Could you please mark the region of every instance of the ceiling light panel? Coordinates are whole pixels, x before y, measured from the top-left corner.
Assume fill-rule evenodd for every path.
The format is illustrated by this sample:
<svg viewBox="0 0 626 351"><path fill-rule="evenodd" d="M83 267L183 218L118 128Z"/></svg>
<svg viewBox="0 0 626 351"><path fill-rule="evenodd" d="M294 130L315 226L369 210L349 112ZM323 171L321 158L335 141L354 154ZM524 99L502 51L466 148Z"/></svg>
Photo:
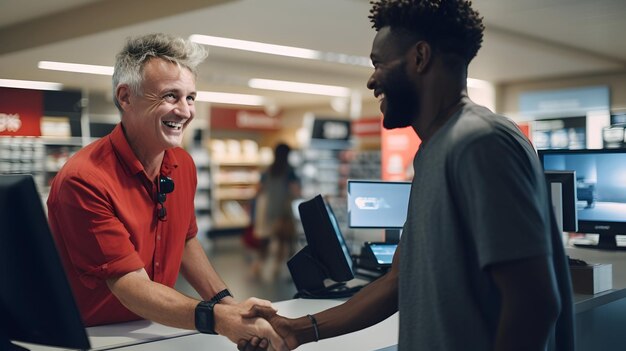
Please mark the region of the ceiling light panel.
<svg viewBox="0 0 626 351"><path fill-rule="evenodd" d="M102 75L107 75L112 76L114 69L112 66L108 66L94 65L71 63L48 61L40 61L37 67L41 69L62 71L69 72L82 73Z"/></svg>
<svg viewBox="0 0 626 351"><path fill-rule="evenodd" d="M216 103L232 104L241 105L262 106L267 103L267 99L261 96L255 95L244 94L226 93L220 92L198 91L196 97L196 101L200 101Z"/></svg>
<svg viewBox="0 0 626 351"><path fill-rule="evenodd" d="M351 90L346 87L296 82L254 78L248 81L248 86L252 88L272 90L299 93L333 96L346 97L351 95Z"/></svg>
<svg viewBox="0 0 626 351"><path fill-rule="evenodd" d="M18 88L25 89L48 90L62 90L63 86L61 83L52 82L36 81L22 80L0 79L0 87Z"/></svg>

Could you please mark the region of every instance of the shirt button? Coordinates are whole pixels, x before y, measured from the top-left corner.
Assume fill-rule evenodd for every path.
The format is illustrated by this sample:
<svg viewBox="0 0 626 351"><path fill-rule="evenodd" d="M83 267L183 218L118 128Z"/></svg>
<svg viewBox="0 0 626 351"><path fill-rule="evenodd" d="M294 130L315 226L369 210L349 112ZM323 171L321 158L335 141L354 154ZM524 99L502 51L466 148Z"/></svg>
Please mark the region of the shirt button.
<svg viewBox="0 0 626 351"><path fill-rule="evenodd" d="M161 236L159 235L157 235L157 240L161 240Z"/></svg>
<svg viewBox="0 0 626 351"><path fill-rule="evenodd" d="M156 266L158 267L159 266L159 262L156 262L155 265Z"/></svg>

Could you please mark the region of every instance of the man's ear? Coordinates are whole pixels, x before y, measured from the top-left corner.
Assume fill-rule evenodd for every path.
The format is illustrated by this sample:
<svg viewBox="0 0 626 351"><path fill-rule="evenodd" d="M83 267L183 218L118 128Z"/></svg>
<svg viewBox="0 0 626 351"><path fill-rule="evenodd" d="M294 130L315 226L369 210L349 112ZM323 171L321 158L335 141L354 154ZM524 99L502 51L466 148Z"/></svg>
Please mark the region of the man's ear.
<svg viewBox="0 0 626 351"><path fill-rule="evenodd" d="M430 45L425 41L419 41L415 43L412 51L414 54L414 59L415 71L418 73L423 73L427 69L430 64L432 55L432 49Z"/></svg>
<svg viewBox="0 0 626 351"><path fill-rule="evenodd" d="M126 110L129 107L131 94L130 87L126 84L122 84L117 87L116 92L116 98L122 110Z"/></svg>

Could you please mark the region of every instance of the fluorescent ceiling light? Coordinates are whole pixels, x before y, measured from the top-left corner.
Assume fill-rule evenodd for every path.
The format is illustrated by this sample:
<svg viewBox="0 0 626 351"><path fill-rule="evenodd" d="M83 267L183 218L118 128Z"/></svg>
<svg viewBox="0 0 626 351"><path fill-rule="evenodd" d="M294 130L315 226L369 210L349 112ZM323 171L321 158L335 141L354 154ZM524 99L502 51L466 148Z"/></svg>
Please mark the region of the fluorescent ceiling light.
<svg viewBox="0 0 626 351"><path fill-rule="evenodd" d="M349 88L338 86L316 84L296 82L253 78L255 79L249 79L248 86L252 88L272 90L300 93L334 96L345 97L350 96L351 92Z"/></svg>
<svg viewBox="0 0 626 351"><path fill-rule="evenodd" d="M303 48L279 45L243 40L219 37L195 34L188 37L192 41L204 45L234 49L269 54L298 58L318 60L346 64L372 67L371 61L368 57L356 56L338 53L326 52Z"/></svg>
<svg viewBox="0 0 626 351"><path fill-rule="evenodd" d="M15 88L29 89L44 90L60 90L64 87L61 83L51 82L36 81L22 80L0 79L0 86L4 87Z"/></svg>
<svg viewBox="0 0 626 351"><path fill-rule="evenodd" d="M226 38L195 34L190 36L190 40L197 43L212 46L222 47L241 50L264 53L278 55L301 58L308 59L321 59L321 53L318 51L308 49L286 46L250 41Z"/></svg>
<svg viewBox="0 0 626 351"><path fill-rule="evenodd" d="M94 65L82 64L70 63L47 61L40 61L38 64L38 68L42 69L62 71L70 72L83 73L103 75L113 75L114 68L111 66L106 66Z"/></svg>
<svg viewBox="0 0 626 351"><path fill-rule="evenodd" d="M265 105L267 101L264 97L256 95L241 94L229 93L217 92L201 91L197 91L196 101L202 101L216 103L244 105L261 106Z"/></svg>

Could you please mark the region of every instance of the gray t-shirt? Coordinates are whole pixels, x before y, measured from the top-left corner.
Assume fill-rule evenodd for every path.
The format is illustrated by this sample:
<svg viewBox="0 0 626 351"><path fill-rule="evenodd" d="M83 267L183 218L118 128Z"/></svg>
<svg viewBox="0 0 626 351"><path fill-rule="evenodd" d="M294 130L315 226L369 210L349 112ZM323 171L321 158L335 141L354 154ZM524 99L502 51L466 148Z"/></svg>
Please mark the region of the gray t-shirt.
<svg viewBox="0 0 626 351"><path fill-rule="evenodd" d="M492 350L500 311L500 301L497 289L486 268L492 264L541 255L551 255L554 260L558 286L562 291L563 312L559 327L567 334L558 342L570 348L571 344L572 313L570 283L559 231L552 230L552 218L543 171L532 145L512 122L466 99L460 112L453 116L417 153L414 162L415 175L413 180L407 219L401 240L399 309L400 313L399 350Z"/></svg>

